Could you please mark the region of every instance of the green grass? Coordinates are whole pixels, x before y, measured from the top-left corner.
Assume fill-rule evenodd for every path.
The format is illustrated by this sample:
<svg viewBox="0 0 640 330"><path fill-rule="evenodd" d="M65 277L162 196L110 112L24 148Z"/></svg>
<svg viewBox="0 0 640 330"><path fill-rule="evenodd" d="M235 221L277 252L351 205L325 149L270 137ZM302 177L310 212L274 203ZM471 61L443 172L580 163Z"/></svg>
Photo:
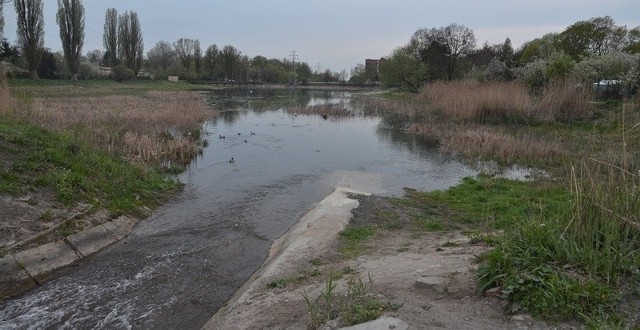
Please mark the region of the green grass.
<svg viewBox="0 0 640 330"><path fill-rule="evenodd" d="M637 217L640 212L638 176L620 167L595 161L582 163L573 173L571 203L566 205L566 210L558 209L553 212L538 216L532 215L525 221L508 228L503 236L496 239L495 248L481 257L483 262L478 271L480 293L494 286L501 286L503 298L508 299L508 312L525 311L544 318L559 319L579 318L594 328L607 328L611 326L624 324L624 316L618 312L622 292L638 299L639 292L623 288L625 283L640 283L640 224Z"/></svg>
<svg viewBox="0 0 640 330"><path fill-rule="evenodd" d="M342 241L339 251L344 257L349 258L362 254L367 251L368 248L366 243L368 239L376 234L376 228L373 226L349 226L339 233L339 236Z"/></svg>
<svg viewBox="0 0 640 330"><path fill-rule="evenodd" d="M89 146L67 135L50 132L44 129L5 118L0 118L0 143L3 147L3 156L11 160L11 164L0 169L0 192L16 195L39 189L49 189L54 192L59 202L65 205L71 205L81 201L90 203L97 207L104 207L116 215L124 214L140 215L142 206L157 206L171 191L179 187L178 183L151 168L145 168L131 164L119 157Z"/></svg>
<svg viewBox="0 0 640 330"><path fill-rule="evenodd" d="M494 229L504 229L532 216L543 216L547 214L555 214L567 209L570 201L570 194L561 187L552 185L512 180L482 175L477 178L465 177L460 184L443 191L423 192L407 188L405 198L393 198L391 203L413 209L414 220L423 230L434 231L456 228L455 224L476 225L484 225Z"/></svg>

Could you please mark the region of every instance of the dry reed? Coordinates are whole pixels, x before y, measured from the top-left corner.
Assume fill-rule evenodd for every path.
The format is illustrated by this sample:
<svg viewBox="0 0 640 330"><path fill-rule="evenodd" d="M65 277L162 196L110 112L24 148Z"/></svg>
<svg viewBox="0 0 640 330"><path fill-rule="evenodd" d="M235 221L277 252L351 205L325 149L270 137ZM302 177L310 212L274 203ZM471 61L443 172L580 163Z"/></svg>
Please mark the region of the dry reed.
<svg viewBox="0 0 640 330"><path fill-rule="evenodd" d="M0 68L0 115L6 115L15 112L18 107L18 103L11 95L9 90L7 78L6 74L2 68Z"/></svg>
<svg viewBox="0 0 640 330"><path fill-rule="evenodd" d="M556 121L567 121L588 118L591 114L591 95L589 89L578 89L575 84L569 81L560 81L549 84L543 91L542 95L537 98L529 94L528 88L523 84L517 81L507 82L487 82L483 83L472 81L455 81L453 82L437 82L427 85L418 96L418 100L425 101L430 105L427 111L438 113L449 119L466 122L491 123L515 123L531 121L551 122Z"/></svg>
<svg viewBox="0 0 640 330"><path fill-rule="evenodd" d="M424 124L412 124L409 128L409 132L426 135L438 139L440 143L440 148L443 152L470 158L475 157L494 157L504 163L510 163L516 160L547 160L563 156L566 152L558 141L550 141L528 134L513 135L499 131L492 127L484 126L436 123L432 122Z"/></svg>
<svg viewBox="0 0 640 330"><path fill-rule="evenodd" d="M591 90L587 88L576 88L576 84L568 80L557 81L552 82L545 87L536 108L536 114L538 118L545 122L560 121L583 120L592 116L592 106L590 102L592 98Z"/></svg>
<svg viewBox="0 0 640 330"><path fill-rule="evenodd" d="M109 150L120 153L131 159L148 163L169 161L184 164L191 160L198 152L197 144L201 125L212 114L199 94L184 92L151 92L144 96L69 97L61 98L39 98L34 100L30 112L25 114L32 123L55 130L72 131L78 138L88 140Z"/></svg>
<svg viewBox="0 0 640 330"><path fill-rule="evenodd" d="M449 119L465 121L488 122L507 122L514 120L519 122L531 115L532 107L532 102L527 89L524 85L516 82L482 83L471 81L458 81L454 82L437 82L427 85L418 96L418 99L427 101L433 111L440 111Z"/></svg>

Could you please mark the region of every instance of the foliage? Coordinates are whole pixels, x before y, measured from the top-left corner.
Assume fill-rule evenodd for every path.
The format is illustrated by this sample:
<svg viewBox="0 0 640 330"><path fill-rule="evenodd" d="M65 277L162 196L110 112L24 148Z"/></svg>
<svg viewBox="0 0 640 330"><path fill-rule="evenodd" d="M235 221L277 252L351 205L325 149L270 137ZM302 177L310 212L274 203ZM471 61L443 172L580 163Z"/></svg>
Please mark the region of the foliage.
<svg viewBox="0 0 640 330"><path fill-rule="evenodd" d="M125 66L126 65L117 65L112 68L111 72L113 79L119 82L131 80L133 77L133 71Z"/></svg>
<svg viewBox="0 0 640 330"><path fill-rule="evenodd" d="M380 80L383 85L390 87L399 87L415 93L419 90L426 81L427 75L427 70L424 65L409 54L408 49L404 48L397 48L389 58L380 65Z"/></svg>

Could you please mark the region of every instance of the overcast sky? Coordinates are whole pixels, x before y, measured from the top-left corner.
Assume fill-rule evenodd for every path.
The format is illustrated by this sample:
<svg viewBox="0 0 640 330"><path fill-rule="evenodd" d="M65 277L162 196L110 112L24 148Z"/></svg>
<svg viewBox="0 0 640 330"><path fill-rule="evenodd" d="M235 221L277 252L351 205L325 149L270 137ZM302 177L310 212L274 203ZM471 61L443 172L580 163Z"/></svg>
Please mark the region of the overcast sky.
<svg viewBox="0 0 640 330"><path fill-rule="evenodd" d="M141 24L146 52L161 40L172 42L184 37L200 40L203 51L211 44L232 45L248 56L263 55L269 58L286 58L295 50L299 60L305 61L314 69L349 70L366 59L386 56L395 48L405 44L418 28L444 26L454 23L462 24L474 30L479 47L485 42L494 43L503 42L508 36L516 49L522 43L551 32L559 32L577 21L599 16L611 16L618 25L625 25L629 28L640 26L640 0L634 0L429 0L182 0L86 0L84 4L86 12L86 35L83 53L93 49L103 49L102 38L105 12L107 8L116 8L120 14L127 10L137 11ZM61 50L58 27L55 21L56 0L45 0L45 46L54 51ZM11 42L16 40L15 10L10 2L5 7L5 35Z"/></svg>

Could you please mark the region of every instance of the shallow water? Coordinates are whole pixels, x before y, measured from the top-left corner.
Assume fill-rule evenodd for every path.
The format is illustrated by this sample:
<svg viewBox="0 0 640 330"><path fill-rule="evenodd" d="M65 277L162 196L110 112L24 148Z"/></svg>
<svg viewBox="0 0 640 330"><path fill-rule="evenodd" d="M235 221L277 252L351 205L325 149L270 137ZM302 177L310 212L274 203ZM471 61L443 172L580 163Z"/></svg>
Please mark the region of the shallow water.
<svg viewBox="0 0 640 330"><path fill-rule="evenodd" d="M23 296L0 304L0 328L194 328L202 326L260 265L266 257L270 244L324 197L340 186L382 195L402 195L404 186L426 190L447 188L475 171L438 153L433 142L386 127L379 118L361 116L362 109L351 101L353 95L345 92L274 91L260 90L226 90L210 97L224 111L218 118L205 124L206 138L210 143L203 153L179 179L185 183L184 192L139 224L127 238L73 266L64 269L58 277ZM351 111L356 115L342 118L289 114L287 108L332 103Z"/></svg>

